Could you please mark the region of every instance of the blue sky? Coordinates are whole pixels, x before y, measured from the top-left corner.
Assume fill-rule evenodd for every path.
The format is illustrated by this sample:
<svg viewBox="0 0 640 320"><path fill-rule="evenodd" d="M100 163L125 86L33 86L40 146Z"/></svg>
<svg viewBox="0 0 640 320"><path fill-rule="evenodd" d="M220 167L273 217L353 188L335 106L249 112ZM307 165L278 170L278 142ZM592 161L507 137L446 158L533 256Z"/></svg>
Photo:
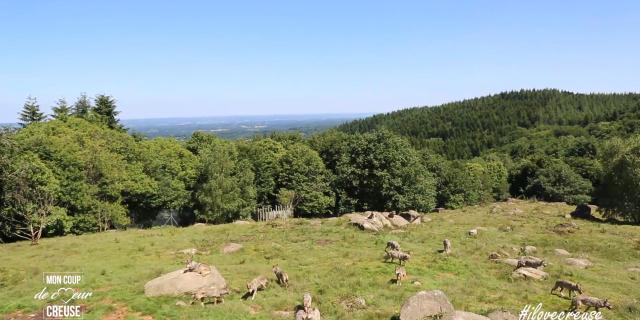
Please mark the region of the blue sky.
<svg viewBox="0 0 640 320"><path fill-rule="evenodd" d="M36 96L46 112L58 97L66 97L71 103L81 91L90 94L106 93L117 97L122 118L303 113L358 113L381 112L419 105L429 105L513 89L551 87L583 92L639 91L640 85L640 1L429 1L109 1L8 1L0 1L0 122L14 122L27 95Z"/></svg>

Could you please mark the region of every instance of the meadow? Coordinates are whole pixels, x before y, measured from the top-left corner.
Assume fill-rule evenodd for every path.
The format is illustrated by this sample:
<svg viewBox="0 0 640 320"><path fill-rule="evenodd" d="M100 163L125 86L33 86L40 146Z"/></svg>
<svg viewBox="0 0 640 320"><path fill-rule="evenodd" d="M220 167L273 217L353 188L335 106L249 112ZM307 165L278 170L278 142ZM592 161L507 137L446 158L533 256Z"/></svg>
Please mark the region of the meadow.
<svg viewBox="0 0 640 320"><path fill-rule="evenodd" d="M640 319L640 272L633 271L640 267L640 227L569 219L564 216L575 208L562 203L515 201L490 204L427 214L431 221L408 227L402 231L366 232L349 225L345 218L313 219L293 219L273 222L195 226L184 228L165 227L119 231L44 239L35 247L23 242L0 245L0 313L8 319L28 319L30 314L37 314L44 304L33 297L42 287L42 272L81 271L86 275L81 289L93 291L93 296L86 301L85 319L277 319L279 311L291 311L301 300L304 292L311 292L324 319L392 319L397 315L404 301L418 291L439 289L446 293L456 309L485 314L496 309L504 309L516 314L527 304L543 303L544 310L567 310L571 301L548 293L556 279L564 279L581 282L586 294L611 300L615 308L602 311L606 319ZM223 304L209 305L176 306L177 301L190 301L188 296L153 298L144 297L144 284L159 275L182 268L186 257L178 250L196 248L203 253L195 255L195 260L214 265L226 279L232 291ZM548 261L549 279L540 281L511 278L512 266L491 261L487 257L492 252L505 252L516 258L518 249L526 245L536 246L538 250L534 255ZM396 240L413 255L406 267L410 278L399 286L391 283L395 264L383 262L383 251L387 240ZM266 275L271 281L267 290L259 292L255 300L242 300L246 282L259 275ZM565 249L575 257L587 258L595 265L583 270L566 264L553 251L557 248ZM290 276L290 287L285 289L277 286L271 267L278 263ZM554 232L554 225L572 220L580 227L573 233ZM348 309L342 303L355 297L365 298L366 308ZM221 254L221 246L231 242L243 244L244 248L232 254ZM437 253L446 237L452 241L453 252L449 256ZM469 237L467 230L481 226L477 237Z"/></svg>

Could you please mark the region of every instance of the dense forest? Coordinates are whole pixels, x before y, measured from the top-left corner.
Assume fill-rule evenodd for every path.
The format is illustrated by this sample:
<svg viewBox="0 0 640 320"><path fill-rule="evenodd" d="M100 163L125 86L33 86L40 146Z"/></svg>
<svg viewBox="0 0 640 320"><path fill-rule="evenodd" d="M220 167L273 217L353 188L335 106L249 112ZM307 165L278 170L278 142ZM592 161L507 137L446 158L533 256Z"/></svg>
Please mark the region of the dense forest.
<svg viewBox="0 0 640 320"><path fill-rule="evenodd" d="M129 134L119 121L116 100L109 95L99 95L92 99L83 94L71 106L62 98L49 116L42 113L36 99L28 98L19 117L21 128L6 128L0 131L0 241L27 239L36 244L40 237L103 231L110 229L166 223L168 216L175 216L181 224L199 222L220 223L249 218L256 208L291 204L297 216L329 216L353 211L414 209L425 212L437 207L452 208L506 199L511 196L572 203L597 203L607 217L640 222L640 201L637 195L640 188L640 94L584 95L552 90L511 92L430 108L410 109L360 120L311 136L293 133L273 133L240 140L224 140L212 134L197 132L184 141L163 137L150 138Z"/></svg>

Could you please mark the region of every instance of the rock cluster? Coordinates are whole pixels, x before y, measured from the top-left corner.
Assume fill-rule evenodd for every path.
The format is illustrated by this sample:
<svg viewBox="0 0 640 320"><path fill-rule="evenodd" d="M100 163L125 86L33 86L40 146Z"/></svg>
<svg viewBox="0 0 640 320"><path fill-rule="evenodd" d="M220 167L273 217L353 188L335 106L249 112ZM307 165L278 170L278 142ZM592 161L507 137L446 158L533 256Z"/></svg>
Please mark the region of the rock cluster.
<svg viewBox="0 0 640 320"><path fill-rule="evenodd" d="M345 214L344 217L348 218L350 223L359 227L360 229L368 231L378 232L386 228L393 229L403 228L410 224L420 224L424 219L423 215L415 211L411 210L400 214L396 214L389 212L383 212L369 211L361 213L353 213Z"/></svg>

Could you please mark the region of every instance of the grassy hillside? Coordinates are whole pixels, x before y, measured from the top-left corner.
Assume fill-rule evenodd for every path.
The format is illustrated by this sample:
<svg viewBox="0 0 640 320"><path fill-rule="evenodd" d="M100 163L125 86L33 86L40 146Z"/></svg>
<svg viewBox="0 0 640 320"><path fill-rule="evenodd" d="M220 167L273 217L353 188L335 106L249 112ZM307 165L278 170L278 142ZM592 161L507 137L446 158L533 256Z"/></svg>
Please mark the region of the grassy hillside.
<svg viewBox="0 0 640 320"><path fill-rule="evenodd" d="M88 301L86 319L150 319L271 319L274 311L290 310L299 303L304 292L310 291L325 319L389 319L398 313L404 300L419 290L441 289L447 294L456 308L482 314L498 308L505 308L516 314L526 304L543 302L546 310L566 310L570 301L548 294L554 280L562 278L581 282L587 294L610 299L616 308L603 311L606 319L638 319L640 315L640 274L627 269L640 267L640 227L575 221L581 229L572 234L557 234L551 230L554 225L568 220L563 216L573 208L559 203L515 202L463 208L430 215L432 221L409 227L405 232L373 234L348 226L344 218L317 220L295 219L279 223L235 224L121 231L43 239L37 247L24 242L0 245L0 314L19 316L38 311L43 306L32 298L42 287L41 273L49 271L84 271L87 282L81 288L95 293ZM215 265L235 290L222 305L180 307L175 305L177 300L189 301L186 297L146 298L143 293L144 283L158 275L181 268L184 257L175 251L192 247L211 252L195 257L199 261ZM513 248L531 244L539 249L535 255L549 260L550 279L543 281L514 280L509 277L513 267L488 261L489 252L502 250L517 256ZM395 266L382 260L383 249L387 240L398 240L405 250L412 250L412 259L407 266L410 280L398 286L389 283ZM291 286L286 290L271 283L266 291L259 292L255 301L240 300L246 282L260 274L273 278L270 267L276 262L290 274ZM562 258L554 255L554 248L566 249L575 256L586 257L596 264L591 268L582 270L563 264ZM364 310L346 311L340 302L354 296L364 297L368 305ZM242 251L227 255L220 253L220 247L229 241L244 244ZM445 257L437 253L445 237L453 242L453 254ZM477 238L467 237L467 229L482 227ZM420 281L421 286L411 285L412 280ZM513 232L500 231L511 225Z"/></svg>
<svg viewBox="0 0 640 320"><path fill-rule="evenodd" d="M430 107L422 107L406 109L353 121L338 127L345 132L365 132L380 128L386 128L407 138L418 148L430 148L442 153L452 159L468 158L477 156L490 149L500 147L532 134L537 129L546 130L550 128L560 135L590 135L599 138L611 136L624 136L639 132L640 116L640 94L582 94L550 89L543 90L524 90L508 92Z"/></svg>

